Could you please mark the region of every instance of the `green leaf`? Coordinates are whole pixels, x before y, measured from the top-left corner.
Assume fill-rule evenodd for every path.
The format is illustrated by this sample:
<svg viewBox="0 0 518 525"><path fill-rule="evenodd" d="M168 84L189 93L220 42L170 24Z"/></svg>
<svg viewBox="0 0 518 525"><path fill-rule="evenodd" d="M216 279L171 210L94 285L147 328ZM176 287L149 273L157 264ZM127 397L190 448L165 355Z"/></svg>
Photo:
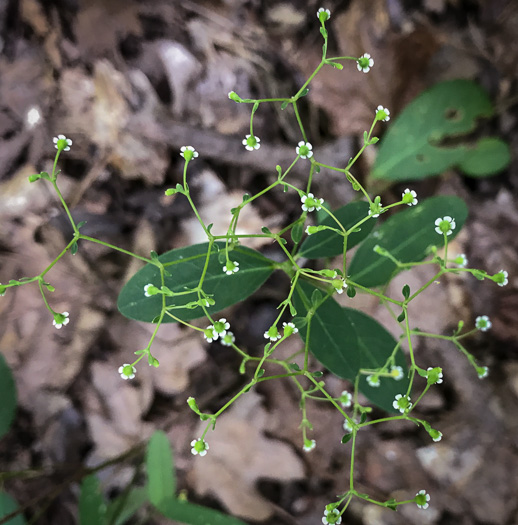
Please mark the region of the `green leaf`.
<svg viewBox="0 0 518 525"><path fill-rule="evenodd" d="M343 244L344 238L337 233L329 230L325 230L316 233L306 238L302 245L298 255L299 257L314 258L331 257L339 255L343 253ZM367 202L356 202L350 203L332 212L345 229L349 229L362 219L368 215L369 206ZM375 221L369 220L361 225L361 231L352 233L348 236L347 248L349 249L357 245L367 237L375 225ZM335 228L339 228L335 221L327 214L320 224Z"/></svg>
<svg viewBox="0 0 518 525"><path fill-rule="evenodd" d="M342 437L341 442L342 444L346 444L352 437L352 433L348 433L350 434L346 434Z"/></svg>
<svg viewBox="0 0 518 525"><path fill-rule="evenodd" d="M109 525L122 525L128 521L148 500L148 490L144 487L133 487L119 495L114 500L109 503L106 515L106 520Z"/></svg>
<svg viewBox="0 0 518 525"><path fill-rule="evenodd" d="M261 286L273 271L273 263L256 251L241 245L230 252L230 260L239 262L239 272L227 277L217 259L216 247L213 247L203 285L205 293L214 295L215 305L208 308L209 313L214 314L229 306L245 299ZM148 322L161 313L162 296L156 295L148 298L144 296L144 286L149 283L161 286L159 269L154 264L147 264L128 281L121 291L118 298L118 308L123 315L131 319ZM164 285L174 292L182 292L186 288L197 288L205 264L208 242L170 251L160 256L159 260L171 274L164 279ZM202 308L193 309L180 308L171 310L172 314L184 320L195 319L204 316ZM166 298L166 306L176 305L183 306L193 300L197 300L197 294L192 294ZM168 316L164 316L164 322L175 322Z"/></svg>
<svg viewBox="0 0 518 525"><path fill-rule="evenodd" d="M304 231L304 225L302 221L300 221L295 224L291 230L291 235L292 241L296 244L297 244L301 241Z"/></svg>
<svg viewBox="0 0 518 525"><path fill-rule="evenodd" d="M348 269L348 273L352 281L367 287L379 286L387 283L396 272L396 264L387 258L376 254L373 250L374 246L378 245L385 249L401 262L417 262L423 260L427 254L427 248L432 245L440 247L444 245L444 237L435 232L435 220L440 217L447 216L454 217L456 224L456 228L448 238L449 242L454 239L461 229L467 217L468 212L466 204L460 198L453 196L437 196L420 202L417 206L409 208L389 218L362 243L352 260Z"/></svg>
<svg viewBox="0 0 518 525"><path fill-rule="evenodd" d="M458 79L437 84L413 100L392 123L381 142L371 176L376 179L384 179L395 181L422 179L432 175L436 175L455 165L463 163L470 150L462 137L476 129L478 118L491 116L493 112L492 105L485 91L478 85L470 80Z"/></svg>
<svg viewBox="0 0 518 525"><path fill-rule="evenodd" d="M0 520L6 516L18 510L19 507L16 501L12 498L6 493L0 491ZM20 513L15 517L6 522L5 525L26 525L26 521L22 513Z"/></svg>
<svg viewBox="0 0 518 525"><path fill-rule="evenodd" d="M15 383L10 369L1 353L0 354L0 434L0 438L4 436L8 431L14 419L17 403L17 396Z"/></svg>
<svg viewBox="0 0 518 525"><path fill-rule="evenodd" d="M356 310L342 307L330 296L317 310L311 321L309 348L313 355L330 371L339 377L354 381L360 369L374 369L383 366L393 351L397 343L390 333L374 319ZM395 412L392 403L396 394L405 392L408 385L406 359L399 349L395 357L395 363L403 368L404 378L399 381L388 378L381 378L379 387L371 387L366 380L367 375L362 375L359 382L359 389L373 403L389 412ZM299 282L295 288L294 301L299 313L306 313L310 306L310 298L315 288L309 283ZM305 342L307 331L299 329L299 334Z"/></svg>
<svg viewBox="0 0 518 525"><path fill-rule="evenodd" d="M405 284L402 290L402 293L405 299L408 299L410 295L410 288L408 284Z"/></svg>
<svg viewBox="0 0 518 525"><path fill-rule="evenodd" d="M162 502L158 510L163 516L181 523L189 525L246 525L244 522L238 519L224 514L215 510L191 503L175 499L171 499Z"/></svg>
<svg viewBox="0 0 518 525"><path fill-rule="evenodd" d="M175 476L172 452L169 441L166 435L163 431L155 431L150 440L147 447L146 460L146 464L148 480L148 495L150 502L157 507L162 501L172 498L176 491L176 480Z"/></svg>
<svg viewBox="0 0 518 525"><path fill-rule="evenodd" d="M79 517L80 525L86 525L97 524L101 525L106 523L105 518L107 508L102 494L99 480L95 474L92 474L82 479L79 501Z"/></svg>
<svg viewBox="0 0 518 525"><path fill-rule="evenodd" d="M288 106L289 102L287 101L283 101L281 105L281 110L287 109L285 108Z"/></svg>
<svg viewBox="0 0 518 525"><path fill-rule="evenodd" d="M467 175L473 177L481 177L498 174L509 165L511 158L509 146L504 142L497 138L483 138L479 140L474 149L468 150L465 157L459 165L459 168Z"/></svg>
<svg viewBox="0 0 518 525"><path fill-rule="evenodd" d="M78 252L78 244L79 243L75 242L71 245L71 254L74 255Z"/></svg>

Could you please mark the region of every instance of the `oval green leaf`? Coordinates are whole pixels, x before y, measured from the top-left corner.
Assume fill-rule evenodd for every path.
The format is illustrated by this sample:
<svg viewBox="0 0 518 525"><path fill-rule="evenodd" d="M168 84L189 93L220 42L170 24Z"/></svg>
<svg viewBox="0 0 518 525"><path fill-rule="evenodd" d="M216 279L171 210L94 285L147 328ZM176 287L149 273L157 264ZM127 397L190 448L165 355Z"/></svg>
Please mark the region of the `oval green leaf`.
<svg viewBox="0 0 518 525"><path fill-rule="evenodd" d="M0 520L5 517L18 510L19 508L18 503L5 492L0 492ZM26 521L22 514L20 513L5 523L5 525L26 525Z"/></svg>
<svg viewBox="0 0 518 525"><path fill-rule="evenodd" d="M444 245L444 237L435 232L435 219L447 216L454 217L457 226L448 238L449 242L459 233L467 217L468 212L466 204L459 198L455 196L437 196L418 203L418 205L407 209L389 218L364 241L354 256L348 269L348 275L353 282L368 287L380 286L388 282L397 271L397 265L389 259L374 252L373 247L378 245L390 252L398 260L404 263L422 261L427 254L428 247L432 245L440 247Z"/></svg>
<svg viewBox="0 0 518 525"><path fill-rule="evenodd" d="M207 309L210 314L214 314L229 306L245 299L260 287L273 271L273 263L258 252L247 247L239 246L229 253L230 259L239 263L239 272L229 276L224 273L218 258L217 248L213 247L203 285L204 292L212 294L216 304ZM161 288L159 268L152 264L147 264L128 281L119 294L118 301L118 309L125 317L139 321L150 322L161 313L162 301L161 294L145 298L144 285L151 283ZM160 261L171 275L164 278L164 285L174 292L181 292L188 288L194 288L198 285L205 263L209 243L203 243L169 251L159 257ZM179 318L186 321L204 316L202 309L199 307L195 309L180 308L172 310L173 314ZM186 295L166 298L166 306L181 306L198 299L196 293ZM168 316L164 316L164 322L175 322Z"/></svg>
<svg viewBox="0 0 518 525"><path fill-rule="evenodd" d="M246 525L245 522L212 509L177 499L171 499L162 502L158 510L163 516L181 523L189 525Z"/></svg>
<svg viewBox="0 0 518 525"><path fill-rule="evenodd" d="M164 500L172 498L176 491L176 483L173 459L171 447L168 439L166 435L163 431L156 431L152 436L148 444L146 458L146 464L148 480L148 494L149 500L153 505L157 506Z"/></svg>
<svg viewBox="0 0 518 525"><path fill-rule="evenodd" d="M367 315L352 309L341 307L332 297L328 297L317 309L311 320L309 349L322 365L337 376L353 382L361 369L376 369L384 365L398 343L385 328ZM373 388L366 382L366 376L362 375L359 384L359 389L371 402L388 412L395 412L392 403L396 394L405 392L409 381L405 379L398 381L382 377L380 387ZM295 290L294 301L299 315L305 315L311 307L311 298L315 287L306 282L299 282ZM406 359L399 349L395 358L396 364L402 367L406 377L407 371ZM298 334L306 341L306 329L301 329Z"/></svg>
<svg viewBox="0 0 518 525"><path fill-rule="evenodd" d="M99 480L95 474L92 474L83 478L81 485L81 490L79 500L79 517L80 525L86 525L97 524L101 525L106 523L105 518L107 508L102 494Z"/></svg>
<svg viewBox="0 0 518 525"><path fill-rule="evenodd" d="M511 158L509 146L501 140L496 138L483 138L478 141L475 148L468 150L464 159L458 166L466 175L473 177L482 177L497 174L509 165Z"/></svg>
<svg viewBox="0 0 518 525"><path fill-rule="evenodd" d="M343 253L343 237L335 232L329 230L325 230L307 237L303 243L297 256L311 259L336 256ZM368 215L369 205L365 202L360 201L350 203L332 212L345 229L349 229L362 219ZM369 220L361 225L361 230L350 234L348 238L347 248L349 249L357 245L369 235L375 225L375 221ZM336 223L327 213L325 217L319 224L335 228L338 227Z"/></svg>
<svg viewBox="0 0 518 525"><path fill-rule="evenodd" d="M0 438L4 436L8 431L14 419L17 403L17 396L15 383L11 371L2 354L0 354L0 397L1 401L0 406Z"/></svg>
<svg viewBox="0 0 518 525"><path fill-rule="evenodd" d="M470 80L458 79L437 84L413 100L392 123L380 144L377 157L371 173L372 178L396 181L413 180L439 174L464 160L469 148L461 138L475 129L479 118L491 116L493 112L491 103L485 91L478 85Z"/></svg>

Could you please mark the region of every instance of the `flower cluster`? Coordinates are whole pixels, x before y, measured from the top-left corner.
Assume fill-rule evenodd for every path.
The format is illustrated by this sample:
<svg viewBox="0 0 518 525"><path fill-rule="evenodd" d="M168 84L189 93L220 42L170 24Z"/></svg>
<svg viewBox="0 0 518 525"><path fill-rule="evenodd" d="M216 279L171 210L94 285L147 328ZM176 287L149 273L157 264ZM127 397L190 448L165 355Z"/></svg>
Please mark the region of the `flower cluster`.
<svg viewBox="0 0 518 525"><path fill-rule="evenodd" d="M221 318L212 325L209 325L204 331L204 336L207 341L211 343L219 338L223 339L227 332L230 327L230 323L226 321L226 318Z"/></svg>

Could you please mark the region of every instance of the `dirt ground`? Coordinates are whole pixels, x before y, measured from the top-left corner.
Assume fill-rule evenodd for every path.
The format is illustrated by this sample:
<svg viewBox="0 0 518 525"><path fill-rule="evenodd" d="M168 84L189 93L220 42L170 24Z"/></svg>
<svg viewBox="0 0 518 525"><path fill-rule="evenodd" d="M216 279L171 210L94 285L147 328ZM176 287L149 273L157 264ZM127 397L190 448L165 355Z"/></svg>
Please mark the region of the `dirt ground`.
<svg viewBox="0 0 518 525"><path fill-rule="evenodd" d="M276 179L275 165L288 166L300 137L294 113L262 104L253 122L263 147L250 155L240 143L249 126L249 106L227 100L231 89L243 97L262 98L294 94L319 62L322 42L315 13L320 6L331 8L330 49L345 55L371 54L377 62L368 76L359 73L353 63L342 71L323 69L300 109L314 148L325 152L328 164L340 165L355 153L379 103L389 108L393 118L419 93L436 82L454 78L474 79L486 89L497 112L483 127L510 143L513 158L508 169L492 178L472 179L454 170L412 185L421 198L448 193L462 197L471 209L467 224L452 249L467 255L470 265L495 273L504 268L510 273L505 289L470 277L448 277L426 295L416 309L415 325L449 335L460 318L470 325L479 314L491 317L493 329L470 339L469 349L491 372L483 382L454 347L440 342L420 344L417 351L423 366L443 366L446 381L423 401L420 413L445 435L437 445L420 429L408 424L378 425L361 432L356 463L358 489L381 499L409 499L422 487L432 495L430 508L421 512L414 504L392 511L354 501L343 523L362 525L442 524L475 525L518 525L518 39L518 4L512 0L430 0L272 1L0 0L0 281L39 274L65 246L72 232L50 186L27 183L28 175L53 168L52 138L61 132L74 141L71 151L61 154L59 184L77 222L88 221L82 232L144 255L204 241L186 200L164 197L164 190L181 181L183 161L178 155L181 145L193 145L200 155L190 170L190 185L202 217L222 232L245 191L254 194ZM291 384L271 381L243 397L209 436L211 449L223 444L224 453L196 459L189 451L199 423L185 403L193 395L205 411L217 410L244 384L235 353L174 325L163 326L152 349L160 368L140 367L135 381L121 382L116 370L148 342L153 327L124 319L115 307L119 290L140 265L101 246L83 243L77 256L66 257L48 276L56 290L51 297L54 309L70 312L70 325L57 332L35 286L18 287L0 300L0 349L15 374L20 406L12 429L0 442L1 471L32 471L31 479L12 479L4 485L37 524L77 524L77 473L140 445L158 428L165 430L174 449L180 487L190 500L223 510L251 523L312 525L321 522L324 506L347 489L349 457L340 441L343 431L340 415L319 405L308 409L318 447L309 455L301 451L299 398ZM249 301L226 311L241 345L253 354L262 353L263 333L273 320L289 283L275 275ZM297 196L278 191L261 200L243 218L243 232L256 233L265 225L273 230L293 221L300 204ZM334 207L347 203L354 193L346 182L329 172L315 180L314 189ZM115 496L135 477L135 462L130 460L99 473L107 495ZM355 305L391 328L380 307L360 295ZM372 147L354 173L373 191L367 176L377 151ZM396 290L406 283L423 283L430 276L421 269L393 283ZM383 187L382 202L394 202L408 184ZM325 383L336 395L351 385L328 374ZM131 523L165 524L158 516L147 516ZM308 175L301 167L292 174L299 183ZM35 108L42 119L29 123L28 112ZM271 245L253 245L271 256Z"/></svg>

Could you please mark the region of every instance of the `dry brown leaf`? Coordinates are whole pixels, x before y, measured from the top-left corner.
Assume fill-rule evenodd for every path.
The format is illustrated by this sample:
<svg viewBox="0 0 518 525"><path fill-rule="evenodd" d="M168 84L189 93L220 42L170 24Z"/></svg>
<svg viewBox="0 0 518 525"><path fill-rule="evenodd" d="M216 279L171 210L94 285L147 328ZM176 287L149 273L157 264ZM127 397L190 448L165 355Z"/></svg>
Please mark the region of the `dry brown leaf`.
<svg viewBox="0 0 518 525"><path fill-rule="evenodd" d="M219 498L231 513L246 519L260 521L270 518L273 512L272 506L256 489L255 484L258 479L272 479L283 481L300 479L305 475L302 463L290 446L282 442L266 438L262 432L267 422L268 415L261 405L261 397L252 390L239 399L230 410L218 418L216 431L208 435L207 440L210 446L209 453L204 457L194 459L194 467L191 473L191 481L197 492L203 495L210 494ZM206 423L201 423L198 427L198 436L204 431Z"/></svg>

